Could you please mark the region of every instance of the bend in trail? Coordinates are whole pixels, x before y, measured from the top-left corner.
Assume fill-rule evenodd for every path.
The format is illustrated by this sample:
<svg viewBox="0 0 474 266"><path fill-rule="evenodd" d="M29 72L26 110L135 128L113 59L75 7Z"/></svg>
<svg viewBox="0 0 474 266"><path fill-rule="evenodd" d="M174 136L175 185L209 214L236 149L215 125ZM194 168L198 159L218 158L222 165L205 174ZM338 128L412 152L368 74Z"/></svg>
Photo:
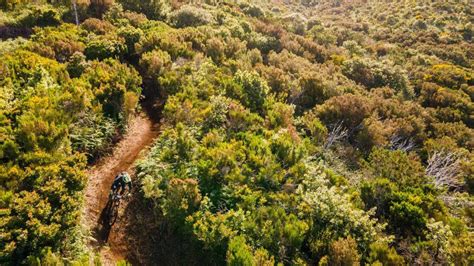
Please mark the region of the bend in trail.
<svg viewBox="0 0 474 266"><path fill-rule="evenodd" d="M133 118L127 131L123 138L117 144L110 155L101 159L93 165L87 173L89 178L87 186L85 190L85 206L83 210L83 219L86 226L93 232L91 240L89 244L94 250L100 253L103 265L114 265L118 261L124 259L131 261L140 256L140 254L130 254L136 250L129 245L133 245L130 240L134 238L127 235L127 231L133 223L132 219L137 219L136 213L130 213L131 208L126 205L139 205L138 208L146 208L146 206L141 206L139 196L135 189L132 198L128 200L122 201L119 211L119 217L106 236L100 229L99 221L101 214L107 203L108 199L108 194L115 175L121 171L128 171L134 178L134 163L152 143L159 133L159 124L156 119L152 119L150 116L143 113Z"/></svg>

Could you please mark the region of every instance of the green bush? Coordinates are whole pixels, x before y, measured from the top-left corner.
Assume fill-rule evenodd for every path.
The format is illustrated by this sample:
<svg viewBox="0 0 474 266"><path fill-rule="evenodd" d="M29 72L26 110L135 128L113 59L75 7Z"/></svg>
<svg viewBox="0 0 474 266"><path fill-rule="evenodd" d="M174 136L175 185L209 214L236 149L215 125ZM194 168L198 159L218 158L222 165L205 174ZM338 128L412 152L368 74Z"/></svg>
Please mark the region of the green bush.
<svg viewBox="0 0 474 266"><path fill-rule="evenodd" d="M211 14L207 10L200 8L195 7L188 5L186 5L170 14L170 20L172 24L179 28L204 25L209 24L213 22L213 18Z"/></svg>
<svg viewBox="0 0 474 266"><path fill-rule="evenodd" d="M227 252L227 265L237 266L248 265L254 265L253 255L244 238L238 235L229 241L229 246Z"/></svg>
<svg viewBox="0 0 474 266"><path fill-rule="evenodd" d="M360 83L370 89L386 86L389 86L406 98L410 98L414 95L411 89L406 76L400 68L401 67L391 67L389 62L378 62L366 60L360 58L344 61L342 72L347 76L357 82Z"/></svg>
<svg viewBox="0 0 474 266"><path fill-rule="evenodd" d="M262 113L264 110L266 97L269 92L268 86L264 80L262 80L258 74L240 71L238 71L234 77L234 81L237 86L231 87L227 93L232 97L234 97L238 99L242 102L244 106L248 107L251 111L256 112Z"/></svg>
<svg viewBox="0 0 474 266"><path fill-rule="evenodd" d="M405 262L403 257L399 255L393 247L390 248L383 244L379 243L375 243L370 246L370 249L369 262L373 264L379 263L383 265L392 266L398 266L405 265Z"/></svg>
<svg viewBox="0 0 474 266"><path fill-rule="evenodd" d="M40 26L38 27L52 26L56 26L60 24L61 20L61 15L59 11L51 6L46 5L42 6L33 5L28 8L26 12L23 13L21 17L18 18L17 22L18 26L29 27Z"/></svg>
<svg viewBox="0 0 474 266"><path fill-rule="evenodd" d="M127 100L127 91L139 95L141 92L141 78L136 70L113 59L108 59L102 62L94 61L84 74L83 78L91 84L96 101L101 104L104 115L110 118L122 126L124 126L128 118L125 104Z"/></svg>
<svg viewBox="0 0 474 266"><path fill-rule="evenodd" d="M127 52L127 47L124 40L122 39L110 37L104 36L106 37L97 37L93 40L87 43L85 48L84 53L89 60L95 60L93 59L103 60L109 58L116 58L114 59L122 58Z"/></svg>
<svg viewBox="0 0 474 266"><path fill-rule="evenodd" d="M166 69L170 67L171 63L171 59L170 55L166 52L161 50L152 50L154 51L143 53L142 55L139 64L144 74L144 77L156 82L157 82L159 77L164 73Z"/></svg>

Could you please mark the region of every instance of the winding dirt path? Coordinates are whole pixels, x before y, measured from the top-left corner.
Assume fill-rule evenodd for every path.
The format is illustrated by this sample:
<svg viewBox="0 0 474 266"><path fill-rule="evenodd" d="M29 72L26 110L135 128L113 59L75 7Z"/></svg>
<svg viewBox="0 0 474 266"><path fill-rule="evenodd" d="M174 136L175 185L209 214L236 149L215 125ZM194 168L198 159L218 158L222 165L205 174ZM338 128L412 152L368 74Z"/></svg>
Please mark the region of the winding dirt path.
<svg viewBox="0 0 474 266"><path fill-rule="evenodd" d="M152 121L146 114L141 114L133 119L130 124L127 132L121 141L119 141L109 156L104 157L92 166L88 172L89 181L85 191L85 206L83 210L83 222L92 232L92 238L89 242L90 247L101 254L102 263L105 265L115 265L116 262L123 259L128 259L131 255L127 253L135 248L129 246L130 242L124 228L128 227L130 218L123 214L127 208L129 203L137 200L122 201L119 212L119 217L109 232L105 233L101 231L101 227L99 221L101 213L107 203L110 186L116 174L121 171L126 171L133 175L136 160L144 153L153 141L159 134L159 124Z"/></svg>

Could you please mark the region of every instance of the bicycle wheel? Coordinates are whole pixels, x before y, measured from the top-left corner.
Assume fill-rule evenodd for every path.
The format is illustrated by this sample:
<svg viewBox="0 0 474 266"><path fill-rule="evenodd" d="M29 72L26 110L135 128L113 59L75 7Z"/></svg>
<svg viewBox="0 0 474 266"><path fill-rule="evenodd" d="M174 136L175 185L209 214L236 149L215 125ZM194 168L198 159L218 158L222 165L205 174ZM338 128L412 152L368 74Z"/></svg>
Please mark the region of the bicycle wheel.
<svg viewBox="0 0 474 266"><path fill-rule="evenodd" d="M116 221L118 217L118 212L120 203L120 199L115 199L112 203L110 211L109 221L109 226L112 226Z"/></svg>

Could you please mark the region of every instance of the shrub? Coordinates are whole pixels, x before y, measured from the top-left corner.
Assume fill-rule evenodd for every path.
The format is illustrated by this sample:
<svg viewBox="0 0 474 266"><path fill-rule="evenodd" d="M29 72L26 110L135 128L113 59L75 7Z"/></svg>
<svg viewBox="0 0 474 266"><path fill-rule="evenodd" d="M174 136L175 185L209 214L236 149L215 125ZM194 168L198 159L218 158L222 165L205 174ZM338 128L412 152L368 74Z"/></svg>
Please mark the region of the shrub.
<svg viewBox="0 0 474 266"><path fill-rule="evenodd" d="M327 129L321 121L317 118L313 112L307 112L302 118L301 122L304 130L307 135L310 136L311 140L318 144L318 145L322 145L326 140L328 135L328 131Z"/></svg>
<svg viewBox="0 0 474 266"><path fill-rule="evenodd" d="M32 27L37 26L41 27L50 26L56 26L60 24L61 20L61 15L58 10L48 5L41 6L35 5L31 5L27 10L18 20L17 25L25 27Z"/></svg>
<svg viewBox="0 0 474 266"><path fill-rule="evenodd" d="M72 78L76 78L81 76L84 72L88 66L85 55L79 52L76 52L71 56L67 65L67 70L69 74Z"/></svg>
<svg viewBox="0 0 474 266"><path fill-rule="evenodd" d="M420 188L416 188L402 185L398 186L395 182L391 182L387 179L383 178L377 178L374 180L363 184L361 188L361 198L366 205L366 209L370 209L376 206L376 211L377 217L389 221L388 231L402 237L424 237L425 231L429 217L436 217L444 213L444 207L441 201L435 197L437 194L431 186L424 186Z"/></svg>
<svg viewBox="0 0 474 266"><path fill-rule="evenodd" d="M412 88L411 90L408 80L404 72L398 67L392 67L388 62L384 63L357 58L345 61L343 64L342 72L347 76L357 82L362 84L370 89L386 86L389 86L402 94L402 96L409 98L413 96Z"/></svg>
<svg viewBox="0 0 474 266"><path fill-rule="evenodd" d="M363 120L369 116L372 110L373 106L369 99L364 97L351 94L345 94L343 95L334 97L330 99L323 104L315 108L316 113L319 118L327 125L334 125L338 123L342 122L345 127L349 129L353 129L359 126L363 121Z"/></svg>
<svg viewBox="0 0 474 266"><path fill-rule="evenodd" d="M160 27L154 28L154 30L149 33L144 35L136 45L136 51L140 54L157 49L163 50L170 54L173 60L175 60L179 57L190 58L194 53L190 48L191 44L185 41L181 32L169 30L168 28L164 28Z"/></svg>
<svg viewBox="0 0 474 266"><path fill-rule="evenodd" d="M351 237L345 239L340 239L331 243L329 250L329 265L336 265L351 266L360 265L360 255L358 254L356 241Z"/></svg>
<svg viewBox="0 0 474 266"><path fill-rule="evenodd" d="M127 47L125 44L123 39L117 39L113 37L109 36L102 37L98 37L91 41L87 43L84 53L89 60L95 60L93 59L103 60L109 58L122 58L127 52Z"/></svg>
<svg viewBox="0 0 474 266"><path fill-rule="evenodd" d="M211 57L213 61L217 63L221 63L225 58L225 45L220 39L216 38L212 38L207 40L206 45L206 54Z"/></svg>
<svg viewBox="0 0 474 266"><path fill-rule="evenodd" d="M337 192L335 187L328 188L328 182L320 172L319 168L311 166L303 182L305 189L299 209L308 215L312 221L308 237L308 245L312 255L315 258L320 258L328 253L329 245L333 241L350 236L357 240L358 250L367 251L371 243L375 242L377 236L386 225L378 223L376 219L371 218L371 213L355 208L346 195Z"/></svg>
<svg viewBox="0 0 474 266"><path fill-rule="evenodd" d="M145 14L149 19L163 19L168 16L171 9L170 3L168 1L160 0L143 0L139 1L133 0L118 0L119 3L122 4L125 9L135 11L133 12L141 13Z"/></svg>
<svg viewBox="0 0 474 266"><path fill-rule="evenodd" d="M84 78L92 85L95 97L102 106L103 113L108 117L114 120L120 125L125 125L127 118L126 114L130 111L131 106L125 106L125 101L131 100L131 98L126 99L127 92L135 93L136 95L140 94L141 90L140 86L142 81L141 78L136 70L125 65L116 60L108 59L103 62L93 62L90 68L86 70ZM130 104L138 101L134 100L127 104ZM129 107L129 110L124 109Z"/></svg>
<svg viewBox="0 0 474 266"><path fill-rule="evenodd" d="M269 36L261 34L262 33L251 32L248 37L247 40L247 45L248 49L256 49L260 50L262 54L267 54L273 50L274 50L278 51L280 46L279 40L273 36Z"/></svg>
<svg viewBox="0 0 474 266"><path fill-rule="evenodd" d="M228 246L226 259L227 265L234 266L250 265L254 265L254 261L252 252L250 248L246 243L245 239L241 236L236 236L230 240Z"/></svg>
<svg viewBox="0 0 474 266"><path fill-rule="evenodd" d="M142 54L139 64L144 74L144 77L149 79L157 83L159 77L163 74L166 69L171 66L171 59L170 55L166 52L161 50L153 50L153 51Z"/></svg>
<svg viewBox="0 0 474 266"><path fill-rule="evenodd" d="M320 104L324 102L330 98L337 95L336 91L329 82L325 81L321 76L312 72L302 74L299 80L299 86L301 87L301 91L298 96L294 97L295 99L295 104L301 108L299 109L305 110L313 108L316 104Z"/></svg>
<svg viewBox="0 0 474 266"><path fill-rule="evenodd" d="M264 12L260 7L253 5L248 5L242 8L242 9L244 13L250 16L260 18L264 16Z"/></svg>
<svg viewBox="0 0 474 266"><path fill-rule="evenodd" d="M211 14L207 10L200 8L195 7L188 5L184 5L179 9L173 12L170 16L170 20L172 24L179 28L188 27L194 27L202 25L206 25L213 22L213 18Z"/></svg>
<svg viewBox="0 0 474 266"><path fill-rule="evenodd" d="M112 31L116 29L113 25L106 21L97 19L95 18L88 18L81 24L82 28L90 32L95 32L93 33L103 35Z"/></svg>
<svg viewBox="0 0 474 266"><path fill-rule="evenodd" d="M135 46L136 43L139 43L140 40L143 36L144 32L140 29L135 28L131 26L126 26L128 27L123 27L118 30L117 35L125 40L125 43L127 47L127 53L128 59L131 59L136 60L137 52ZM130 61L135 62L137 61L134 61L130 60Z"/></svg>
<svg viewBox="0 0 474 266"><path fill-rule="evenodd" d="M293 119L294 113L294 106L285 104L283 103L278 102L272 105L271 105L270 109L268 112L267 120L271 128L292 128L294 123Z"/></svg>
<svg viewBox="0 0 474 266"><path fill-rule="evenodd" d="M266 83L257 73L245 72L240 70L235 74L233 82L238 86L229 87L227 94L238 99L242 102L244 106L249 108L251 111L256 112L263 113L267 94L269 93L269 89Z"/></svg>
<svg viewBox="0 0 474 266"><path fill-rule="evenodd" d="M374 148L368 158L368 167L373 172L374 176L388 178L392 181L397 183L403 186L410 185L412 186L421 185L427 182L425 176L423 167L418 159L402 151L392 151L379 148Z"/></svg>
<svg viewBox="0 0 474 266"><path fill-rule="evenodd" d="M89 8L96 16L101 17L105 13L113 6L114 2L114 0L89 0Z"/></svg>
<svg viewBox="0 0 474 266"><path fill-rule="evenodd" d="M403 257L399 255L393 247L389 247L386 245L379 243L373 243L370 247L370 254L368 260L371 264L379 263L383 265L392 266L400 266L405 265L405 262Z"/></svg>
<svg viewBox="0 0 474 266"><path fill-rule="evenodd" d="M73 54L78 52L83 53L85 45L82 41L81 35L85 33L83 30L70 24L64 24L56 28L48 27L35 30L35 33L32 37L34 44L30 46L32 50L42 55L56 60L60 62L66 62Z"/></svg>
<svg viewBox="0 0 474 266"><path fill-rule="evenodd" d="M260 207L254 213L253 211L249 221L244 224L244 230L250 234L256 242L257 246L262 246L273 254L275 254L277 259L281 260L285 257L293 257L295 253L301 248L308 228L306 222L300 220L293 214L286 214L282 208L275 206L270 207Z"/></svg>
<svg viewBox="0 0 474 266"><path fill-rule="evenodd" d="M89 159L94 159L106 152L112 139L116 134L116 124L110 119L104 117L99 114L91 113L85 113L80 115L78 120L70 130L70 137L74 150L84 153L88 156Z"/></svg>
<svg viewBox="0 0 474 266"><path fill-rule="evenodd" d="M165 193L165 198L163 199L162 208L164 216L171 221L178 225L182 224L187 216L191 214L199 208L201 197L197 181L193 179L187 178L174 178L170 180Z"/></svg>
<svg viewBox="0 0 474 266"><path fill-rule="evenodd" d="M26 0L1 0L0 3L0 8L8 10L11 10L28 3L30 2Z"/></svg>
<svg viewBox="0 0 474 266"><path fill-rule="evenodd" d="M453 65L445 64L439 64L435 65L430 69L425 77L425 80L434 82L442 86L454 89L459 89L463 84L467 84L472 85L474 81L473 73L467 73L462 69Z"/></svg>
<svg viewBox="0 0 474 266"><path fill-rule="evenodd" d="M438 119L444 122L453 122L464 121L467 125L471 125L473 122L468 114L474 110L474 106L470 100L470 97L462 91L441 87L433 83L424 83L423 82L419 99L424 107L432 107L437 109L436 115Z"/></svg>

